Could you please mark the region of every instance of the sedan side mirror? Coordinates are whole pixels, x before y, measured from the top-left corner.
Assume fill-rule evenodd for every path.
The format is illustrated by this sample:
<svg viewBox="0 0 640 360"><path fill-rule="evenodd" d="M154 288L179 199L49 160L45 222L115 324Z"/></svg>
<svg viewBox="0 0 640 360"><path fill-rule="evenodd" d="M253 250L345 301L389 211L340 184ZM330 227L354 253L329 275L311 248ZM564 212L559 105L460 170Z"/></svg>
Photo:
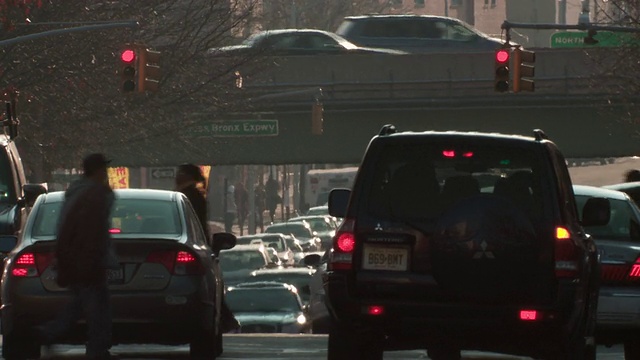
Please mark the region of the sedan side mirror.
<svg viewBox="0 0 640 360"><path fill-rule="evenodd" d="M311 254L306 256L303 259L303 261L306 266L315 267L321 264L321 256L318 254Z"/></svg>
<svg viewBox="0 0 640 360"><path fill-rule="evenodd" d="M7 253L11 252L15 247L17 243L17 237L12 235L0 235L0 253L6 254Z"/></svg>
<svg viewBox="0 0 640 360"><path fill-rule="evenodd" d="M589 198L584 206L583 210L582 223L583 226L603 226L608 224L610 220L611 208L609 200L605 198L593 197L595 198Z"/></svg>
<svg viewBox="0 0 640 360"><path fill-rule="evenodd" d="M208 244L213 251L217 254L222 250L227 250L233 248L236 244L236 235L229 233L222 232L213 234Z"/></svg>
<svg viewBox="0 0 640 360"><path fill-rule="evenodd" d="M37 184L24 184L23 187L23 191L25 195L26 206L31 207L35 202L38 197L43 194L47 193L47 189L43 185Z"/></svg>

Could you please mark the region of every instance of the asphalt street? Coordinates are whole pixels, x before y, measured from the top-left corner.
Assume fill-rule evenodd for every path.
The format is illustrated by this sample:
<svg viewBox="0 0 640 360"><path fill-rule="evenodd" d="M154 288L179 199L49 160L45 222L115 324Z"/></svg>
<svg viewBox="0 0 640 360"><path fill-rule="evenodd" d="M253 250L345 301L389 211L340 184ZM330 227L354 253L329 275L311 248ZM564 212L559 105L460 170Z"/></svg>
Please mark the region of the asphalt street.
<svg viewBox="0 0 640 360"><path fill-rule="evenodd" d="M224 354L217 359L223 360L228 359L294 359L317 360L326 359L327 335L312 335L256 334L254 335L224 335ZM112 352L119 355L123 360L134 359L156 359L160 360L177 359L189 359L188 346L131 345L123 345L113 347ZM85 350L78 346L59 346L54 348L54 355L48 358L54 360L64 360L81 359ZM463 353L463 359L487 360L491 359L518 360L528 359L503 355L468 351ZM386 352L384 359L428 359L425 351L400 351L398 352ZM598 360L620 360L624 359L621 346L610 348L599 347L598 354Z"/></svg>

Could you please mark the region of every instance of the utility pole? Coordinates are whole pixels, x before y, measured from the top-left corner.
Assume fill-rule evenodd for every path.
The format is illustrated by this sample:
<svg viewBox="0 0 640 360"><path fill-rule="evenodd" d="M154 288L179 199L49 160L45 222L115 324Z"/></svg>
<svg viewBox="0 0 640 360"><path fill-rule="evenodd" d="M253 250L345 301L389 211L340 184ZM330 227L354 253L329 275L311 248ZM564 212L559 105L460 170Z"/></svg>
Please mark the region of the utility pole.
<svg viewBox="0 0 640 360"><path fill-rule="evenodd" d="M567 4L567 0L558 0L558 23L561 24L566 24L566 16Z"/></svg>
<svg viewBox="0 0 640 360"><path fill-rule="evenodd" d="M297 28L297 22L298 12L296 2L296 0L291 0L291 13L290 24L290 28Z"/></svg>

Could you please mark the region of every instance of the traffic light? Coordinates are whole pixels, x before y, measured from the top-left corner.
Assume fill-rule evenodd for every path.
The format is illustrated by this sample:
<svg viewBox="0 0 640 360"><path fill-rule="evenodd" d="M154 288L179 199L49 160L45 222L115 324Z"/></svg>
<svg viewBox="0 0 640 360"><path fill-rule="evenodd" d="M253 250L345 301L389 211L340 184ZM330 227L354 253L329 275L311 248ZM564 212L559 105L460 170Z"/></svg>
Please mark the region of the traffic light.
<svg viewBox="0 0 640 360"><path fill-rule="evenodd" d="M495 71L494 90L497 92L507 92L509 89L509 72L510 48L501 48L495 52Z"/></svg>
<svg viewBox="0 0 640 360"><path fill-rule="evenodd" d="M149 91L154 92L158 91L161 73L160 72L160 52L151 50L145 47L142 47L140 53L140 58L138 64L138 92L142 92Z"/></svg>
<svg viewBox="0 0 640 360"><path fill-rule="evenodd" d="M532 92L535 91L535 86L533 78L535 73L534 62L535 64L535 52L524 50L519 47L514 49L513 56L513 62L514 66L513 75L513 92L516 93L522 91L528 91Z"/></svg>
<svg viewBox="0 0 640 360"><path fill-rule="evenodd" d="M132 46L127 46L121 51L120 55L120 59L121 91L127 93L136 91L137 87L137 76L138 78L137 69L138 57L136 48Z"/></svg>

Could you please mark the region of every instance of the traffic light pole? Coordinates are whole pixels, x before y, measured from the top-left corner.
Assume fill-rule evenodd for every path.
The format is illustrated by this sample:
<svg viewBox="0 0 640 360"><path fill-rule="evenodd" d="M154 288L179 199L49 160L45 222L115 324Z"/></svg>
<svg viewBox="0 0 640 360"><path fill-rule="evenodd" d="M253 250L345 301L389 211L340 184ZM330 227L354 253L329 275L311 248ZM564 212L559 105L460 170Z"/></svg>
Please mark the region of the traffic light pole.
<svg viewBox="0 0 640 360"><path fill-rule="evenodd" d="M134 28L138 26L139 22L131 20L133 21L111 22L81 26L70 28L51 30L33 34L26 35L0 41L0 47L12 45L23 42L56 35L97 30L102 30L116 28Z"/></svg>

